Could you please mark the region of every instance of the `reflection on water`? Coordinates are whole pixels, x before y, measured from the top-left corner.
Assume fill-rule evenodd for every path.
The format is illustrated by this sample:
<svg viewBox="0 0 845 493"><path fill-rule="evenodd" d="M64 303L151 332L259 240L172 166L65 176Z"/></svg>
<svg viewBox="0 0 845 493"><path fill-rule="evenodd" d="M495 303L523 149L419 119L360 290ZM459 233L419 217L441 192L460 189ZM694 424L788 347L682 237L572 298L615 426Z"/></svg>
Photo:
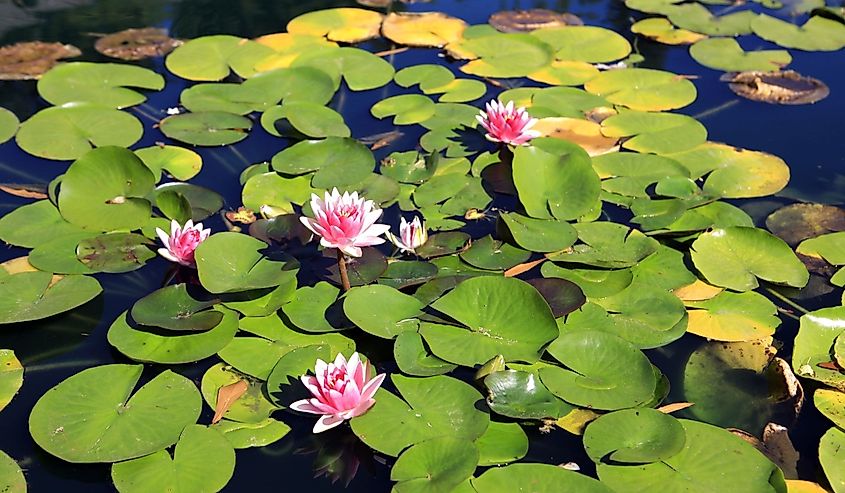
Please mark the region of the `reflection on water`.
<svg viewBox="0 0 845 493"><path fill-rule="evenodd" d="M696 65L683 46L673 47L633 38L629 32L632 17L644 17L626 9L620 0L433 0L427 3L395 4L396 10L440 10L479 24L495 11L538 7L573 12L589 24L606 26L627 36L646 60L643 66L697 76L698 100L682 112L701 118L713 140L777 154L792 167L792 184L780 194L785 199L735 202L750 211L760 226L767 212L788 198L845 203L845 154L841 150L839 115L845 106L845 72L830 62L843 54L793 52L793 69L825 81L831 87L831 96L815 105L789 107L768 105L738 99L718 78L722 73ZM1 448L22 462L32 491L112 491L108 465L71 465L38 450L28 435L26 419L37 398L53 385L88 366L127 361L106 344L106 330L118 314L161 285L170 265L157 259L138 272L118 276L98 275L106 293L74 311L39 322L0 327L0 347L13 347L26 367L24 388L0 417ZM353 0L0 0L0 45L25 40L60 41L75 44L84 51L83 59L106 60L92 49L96 35L133 27L155 26L169 28L174 36L186 38L223 33L250 37L283 30L288 20L303 12L335 6L355 6ZM289 436L268 447L238 451L236 472L226 491L249 488L291 490L336 491L346 485L357 491L389 489L389 470L344 427L316 437L310 433L313 419L286 414L280 417L294 428ZM217 190L232 209L240 205L239 173L248 166L268 159L285 145L286 141L270 137L257 127L242 145L200 150L205 168L193 182ZM532 443L528 459L550 463L576 462L589 474L593 463L584 455L580 438L559 430L546 435L538 429L526 429ZM64 170L66 164L36 159L9 143L0 147L0 182L46 183ZM342 111L356 138L396 130L389 121L375 121L368 112L373 102L392 94L385 88L352 97L341 88L331 106ZM701 342L689 337L648 354L671 379L677 400L683 399L683 377L688 360ZM46 105L39 99L34 82L0 82L0 103L24 119ZM187 82L168 75L166 90L150 95L148 102L130 111L147 123L163 118L166 108L175 106ZM798 448L806 450L802 476L811 477L816 466L814 447L820 434L818 413L808 405L797 425ZM418 63L444 63L435 50L411 50L389 58L399 68ZM759 394L766 382L741 372L729 374L743 405L749 394ZM422 130L404 126L399 140L376 153L377 160L397 149L413 149ZM798 323L785 317L777 336L786 343L780 355L787 360ZM376 361L391 358L390 346L362 339L361 344ZM198 382L207 364L176 367L178 371ZM26 203L25 199L3 196L0 215ZM745 50L772 49L770 43L739 38ZM164 138L152 129L137 146L149 146ZM0 261L25 254L23 249L9 248L0 253ZM164 73L162 60L152 60L141 64ZM367 49L390 48L385 41L368 42ZM472 225L474 236L492 223L480 222ZM619 219L630 216L626 211L607 209ZM209 423L212 411L206 408L200 422ZM741 420L755 419L755 410L749 409ZM719 425L742 425L739 419ZM506 202L495 205L507 209L513 205ZM211 220L218 232L223 223ZM387 218L396 219L395 211L388 211Z"/></svg>

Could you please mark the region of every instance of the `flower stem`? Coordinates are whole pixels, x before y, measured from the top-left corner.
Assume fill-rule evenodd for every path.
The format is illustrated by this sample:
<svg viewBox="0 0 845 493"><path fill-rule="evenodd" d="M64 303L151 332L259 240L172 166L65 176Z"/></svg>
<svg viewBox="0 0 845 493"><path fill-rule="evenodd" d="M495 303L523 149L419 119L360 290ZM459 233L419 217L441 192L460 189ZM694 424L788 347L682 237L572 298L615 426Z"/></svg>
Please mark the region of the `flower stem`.
<svg viewBox="0 0 845 493"><path fill-rule="evenodd" d="M348 276L345 255L340 249L337 249L337 255L339 270L341 281L344 292L348 291L351 288Z"/></svg>

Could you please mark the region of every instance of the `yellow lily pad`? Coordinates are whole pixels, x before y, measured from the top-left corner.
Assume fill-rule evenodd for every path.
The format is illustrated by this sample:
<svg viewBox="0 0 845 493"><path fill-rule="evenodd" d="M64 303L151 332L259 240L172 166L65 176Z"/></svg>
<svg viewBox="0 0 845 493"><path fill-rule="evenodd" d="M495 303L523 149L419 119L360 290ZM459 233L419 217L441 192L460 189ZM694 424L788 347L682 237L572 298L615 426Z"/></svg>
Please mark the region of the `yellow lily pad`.
<svg viewBox="0 0 845 493"><path fill-rule="evenodd" d="M467 25L466 21L438 12L426 12L424 13L391 13L385 18L381 28L384 36L398 44L422 47L442 47L450 43L459 41Z"/></svg>
<svg viewBox="0 0 845 493"><path fill-rule="evenodd" d="M337 44L320 36L286 33L273 33L254 39L259 44L271 48L273 52L266 55L254 64L256 72L263 72L281 68L288 68L303 53L317 50L337 48Z"/></svg>
<svg viewBox="0 0 845 493"><path fill-rule="evenodd" d="M579 61L567 61L555 60L549 65L528 75L528 79L552 85L573 86L581 85L590 80L599 74L598 69L590 63Z"/></svg>
<svg viewBox="0 0 845 493"><path fill-rule="evenodd" d="M540 132L541 136L570 141L580 146L591 156L595 156L619 150L618 139L604 136L601 132L601 125L589 120L561 117L540 118L532 129Z"/></svg>
<svg viewBox="0 0 845 493"><path fill-rule="evenodd" d="M630 27L632 32L661 43L671 45L692 44L708 37L706 35L698 33L685 29L677 28L665 18L648 18L637 22Z"/></svg>
<svg viewBox="0 0 845 493"><path fill-rule="evenodd" d="M723 292L708 300L693 302L687 302L689 315L687 331L694 334L714 340L734 342L755 340L771 336L780 323L780 319L776 316L777 309L773 303L758 293L751 291L743 293Z"/></svg>
<svg viewBox="0 0 845 493"><path fill-rule="evenodd" d="M292 34L323 36L332 41L351 43L355 43L379 37L381 25L384 17L382 14L369 10L354 8L334 8L309 12L292 19L287 26L287 31Z"/></svg>
<svg viewBox="0 0 845 493"><path fill-rule="evenodd" d="M699 279L698 279L691 284L681 287L673 291L676 296L683 301L705 301L711 299L725 290L723 288L711 285Z"/></svg>

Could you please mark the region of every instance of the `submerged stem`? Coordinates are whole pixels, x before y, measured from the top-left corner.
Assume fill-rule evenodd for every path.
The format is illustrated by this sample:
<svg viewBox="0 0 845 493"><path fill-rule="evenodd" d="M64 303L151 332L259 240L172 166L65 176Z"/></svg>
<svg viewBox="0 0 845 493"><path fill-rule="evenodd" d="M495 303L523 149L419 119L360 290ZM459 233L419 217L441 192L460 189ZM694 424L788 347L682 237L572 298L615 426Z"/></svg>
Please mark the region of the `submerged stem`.
<svg viewBox="0 0 845 493"><path fill-rule="evenodd" d="M350 288L350 284L348 276L345 255L340 249L337 249L337 256L340 276L342 285L344 292L348 291Z"/></svg>
<svg viewBox="0 0 845 493"><path fill-rule="evenodd" d="M810 313L808 310L791 300L787 297L782 294L771 288L765 287L764 289L770 294L786 304L804 314Z"/></svg>

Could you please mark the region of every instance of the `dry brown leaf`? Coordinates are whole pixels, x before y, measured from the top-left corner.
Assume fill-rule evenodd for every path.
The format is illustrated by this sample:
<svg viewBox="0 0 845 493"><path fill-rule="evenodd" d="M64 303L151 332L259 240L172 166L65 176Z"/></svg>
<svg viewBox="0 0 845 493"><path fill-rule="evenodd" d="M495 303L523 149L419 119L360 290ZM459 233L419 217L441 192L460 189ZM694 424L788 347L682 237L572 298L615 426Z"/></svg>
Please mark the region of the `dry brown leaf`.
<svg viewBox="0 0 845 493"><path fill-rule="evenodd" d="M735 93L750 100L775 104L794 105L814 103L829 96L829 87L823 82L814 78L804 76L792 70L773 72L762 72L752 71L737 73L727 73L719 79L729 83L729 87Z"/></svg>
<svg viewBox="0 0 845 493"><path fill-rule="evenodd" d="M0 191L2 191L12 195L24 198L43 199L49 198L46 192L46 187L41 185L10 184L0 184Z"/></svg>
<svg viewBox="0 0 845 493"><path fill-rule="evenodd" d="M61 59L75 57L81 55L81 51L73 45L58 43L49 43L37 41L23 42L0 47L0 80L22 80L37 79L55 65Z"/></svg>
<svg viewBox="0 0 845 493"><path fill-rule="evenodd" d="M215 414L212 420L212 424L214 424L221 420L225 414L229 409L239 398L245 394L249 387L249 383L245 380L242 379L234 383L222 387L218 390L217 401L215 409Z"/></svg>
<svg viewBox="0 0 845 493"><path fill-rule="evenodd" d="M583 25L583 21L578 17L569 13L559 13L551 10L536 8L538 9L523 10L501 11L495 13L490 16L488 23L498 30L505 33L518 32L525 32L532 31L536 29L561 27L568 26L579 26Z"/></svg>
<svg viewBox="0 0 845 493"><path fill-rule="evenodd" d="M679 402L667 404L657 408L657 410L662 412L668 414L682 410L690 407L694 405L694 403L688 402Z"/></svg>
<svg viewBox="0 0 845 493"><path fill-rule="evenodd" d="M153 27L138 29L128 29L104 36L97 40L94 46L97 51L107 56L124 60L138 60L166 55L183 43L169 36L167 30Z"/></svg>
<svg viewBox="0 0 845 493"><path fill-rule="evenodd" d="M542 258L537 260L520 264L517 265L505 271L504 274L505 277L513 277L528 271L539 265L549 259L546 258Z"/></svg>
<svg viewBox="0 0 845 493"><path fill-rule="evenodd" d="M780 467L786 479L798 479L797 465L799 458L799 454L796 450L788 435L788 428L774 423L768 423L763 432L763 442L768 451L767 455Z"/></svg>

